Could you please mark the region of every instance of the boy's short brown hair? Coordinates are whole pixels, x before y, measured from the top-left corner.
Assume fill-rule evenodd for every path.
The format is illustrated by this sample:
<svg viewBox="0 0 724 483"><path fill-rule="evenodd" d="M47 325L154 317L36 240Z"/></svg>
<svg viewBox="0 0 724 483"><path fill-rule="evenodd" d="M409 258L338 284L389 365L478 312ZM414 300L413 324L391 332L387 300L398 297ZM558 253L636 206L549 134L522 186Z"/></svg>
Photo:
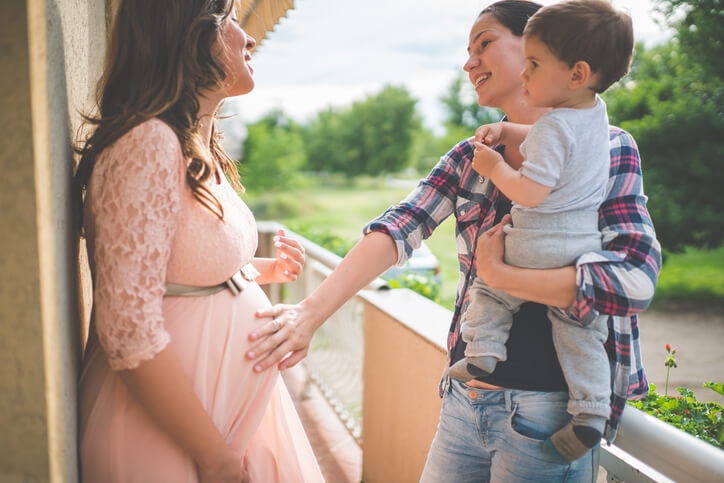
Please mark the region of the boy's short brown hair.
<svg viewBox="0 0 724 483"><path fill-rule="evenodd" d="M629 15L614 8L608 0L569 0L541 8L528 20L524 33L524 37L535 37L545 44L558 58L572 66L579 61L587 62L593 72L599 75L599 81L594 90L600 94L628 72L632 58L633 44L633 35L632 22Z"/></svg>

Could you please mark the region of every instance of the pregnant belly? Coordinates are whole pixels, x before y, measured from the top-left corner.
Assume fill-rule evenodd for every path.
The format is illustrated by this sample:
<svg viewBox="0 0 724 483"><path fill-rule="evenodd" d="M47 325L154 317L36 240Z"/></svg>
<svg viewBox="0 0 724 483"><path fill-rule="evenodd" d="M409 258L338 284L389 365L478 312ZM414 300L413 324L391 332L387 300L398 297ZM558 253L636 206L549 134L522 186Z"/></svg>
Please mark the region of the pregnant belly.
<svg viewBox="0 0 724 483"><path fill-rule="evenodd" d="M198 297L166 297L162 306L166 325L177 353L205 351L216 352L223 346L237 353L243 353L251 347L248 337L253 330L267 322L268 318L259 318L255 316L256 310L271 306L269 300L258 284L253 283L235 297L228 289L210 296Z"/></svg>

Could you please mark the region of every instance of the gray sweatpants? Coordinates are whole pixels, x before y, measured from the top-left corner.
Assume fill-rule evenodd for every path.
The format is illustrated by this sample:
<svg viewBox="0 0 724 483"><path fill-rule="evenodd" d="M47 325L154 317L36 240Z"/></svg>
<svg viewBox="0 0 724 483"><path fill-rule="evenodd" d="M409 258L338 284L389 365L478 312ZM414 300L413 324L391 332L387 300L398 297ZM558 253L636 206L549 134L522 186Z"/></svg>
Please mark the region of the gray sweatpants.
<svg viewBox="0 0 724 483"><path fill-rule="evenodd" d="M598 213L594 211L572 211L561 213L543 214L512 210L513 224L505 227L505 263L526 268L555 268L574 264L577 258L584 253L601 249L601 235L598 229ZM603 344L608 337L607 316L600 316L589 326L583 327L559 308L548 306L548 316L552 324L553 341L563 373L569 388L568 412L573 415L581 413L606 417L610 416L610 366ZM471 299L461 325L461 335L467 344L465 352L466 357L492 356L501 361L506 360L505 342L508 338L514 315L525 301L498 290L488 287L482 279L476 278L470 291Z"/></svg>

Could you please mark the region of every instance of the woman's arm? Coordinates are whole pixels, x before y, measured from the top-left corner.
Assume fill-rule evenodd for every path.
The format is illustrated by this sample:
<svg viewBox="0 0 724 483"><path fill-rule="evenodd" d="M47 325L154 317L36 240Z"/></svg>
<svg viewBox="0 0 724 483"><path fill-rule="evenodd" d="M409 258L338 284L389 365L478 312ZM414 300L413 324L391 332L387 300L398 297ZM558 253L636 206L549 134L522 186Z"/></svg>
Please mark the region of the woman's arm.
<svg viewBox="0 0 724 483"><path fill-rule="evenodd" d="M397 258L397 251L391 236L378 232L372 232L362 238L344 258L326 280L310 295L298 305L279 305L257 311L258 317L272 317L283 326L278 331L274 323L269 323L250 335L250 339L260 341L246 353L250 359L258 359L255 366L255 371L260 372L278 363L285 358L279 369L292 367L306 356L313 334L327 319L360 290L366 286L393 264Z"/></svg>
<svg viewBox="0 0 724 483"><path fill-rule="evenodd" d="M141 364L138 368L120 371L120 376L131 394L150 415L152 419L178 443L198 463L201 482L235 482L244 481L247 477L238 455L229 447L196 395L172 346L167 346L152 359Z"/></svg>
<svg viewBox="0 0 724 483"><path fill-rule="evenodd" d="M467 140L460 143L444 156L432 171L404 201L388 210L365 227L366 235L344 258L329 277L306 299L298 305L279 305L267 310L256 312L258 316L275 318L250 336L251 341L259 341L246 355L258 362L254 369L260 371L279 363L290 353L281 365L280 369L292 367L306 355L312 335L320 325L350 298L396 262L400 266L412 253L454 209L460 184L461 161L472 154L471 142ZM283 328L277 327L280 321Z"/></svg>
<svg viewBox="0 0 724 483"><path fill-rule="evenodd" d="M528 269L507 265L503 262L504 244L504 237L503 226L511 222L511 215L506 215L499 224L479 236L476 252L476 266L478 275L491 287L508 293L521 299L562 308L569 308L575 299L576 291L576 269L571 266L552 269Z"/></svg>
<svg viewBox="0 0 724 483"><path fill-rule="evenodd" d="M662 260L660 246L646 204L647 199L643 190L640 156L634 140L627 132L615 127L610 127L611 145L611 168L607 198L599 209L599 224L603 237L603 250L585 254L577 260L577 290L575 303L568 309L569 313L586 324L595 319L599 313L617 316L631 316L647 308L653 298Z"/></svg>

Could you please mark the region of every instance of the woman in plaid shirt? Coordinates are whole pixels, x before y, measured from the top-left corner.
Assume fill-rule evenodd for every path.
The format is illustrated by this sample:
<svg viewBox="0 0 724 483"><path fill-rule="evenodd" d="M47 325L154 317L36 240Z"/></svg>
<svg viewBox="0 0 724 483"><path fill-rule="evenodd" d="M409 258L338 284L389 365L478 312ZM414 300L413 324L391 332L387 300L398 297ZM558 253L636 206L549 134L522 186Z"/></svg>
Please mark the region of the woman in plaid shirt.
<svg viewBox="0 0 724 483"><path fill-rule="evenodd" d="M542 480L595 481L598 467L598 447L570 465L557 463L543 449L543 441L569 420L566 408L568 393L553 346L545 305L559 306L586 325L598 315L608 315L609 336L605 345L611 365L612 409L604 438L612 442L627 398L643 396L649 390L641 362L636 314L647 307L653 295L662 257L643 193L639 153L631 136L621 129L610 127L611 168L607 196L599 211L599 228L603 235L603 250L580 256L575 266L543 270L517 268L503 264L503 224L508 223L509 204L490 181L481 179L472 168L474 148L472 138L456 144L409 196L364 227L365 236L318 289L297 306L278 305L258 315L275 317L284 323L283 329L266 338L276 327L269 324L253 335L261 341L254 349L258 371L280 362L287 353L293 353L281 363L281 369L293 366L306 355L313 332L348 299L395 263L401 265L447 216L454 214L460 273L456 304L448 339L448 365L463 357L464 345L458 324L469 303L468 289L477 275L490 285L530 302L516 314L507 347L508 360L499 364L492 376L464 384L444 377L439 387L443 402L439 425L422 477L422 481L538 481ZM471 29L468 48L469 57L464 67L482 105L501 108L511 122L531 124L546 111L527 106L520 76L525 60L521 35L527 20L541 6L525 0L503 0L484 9Z"/></svg>

